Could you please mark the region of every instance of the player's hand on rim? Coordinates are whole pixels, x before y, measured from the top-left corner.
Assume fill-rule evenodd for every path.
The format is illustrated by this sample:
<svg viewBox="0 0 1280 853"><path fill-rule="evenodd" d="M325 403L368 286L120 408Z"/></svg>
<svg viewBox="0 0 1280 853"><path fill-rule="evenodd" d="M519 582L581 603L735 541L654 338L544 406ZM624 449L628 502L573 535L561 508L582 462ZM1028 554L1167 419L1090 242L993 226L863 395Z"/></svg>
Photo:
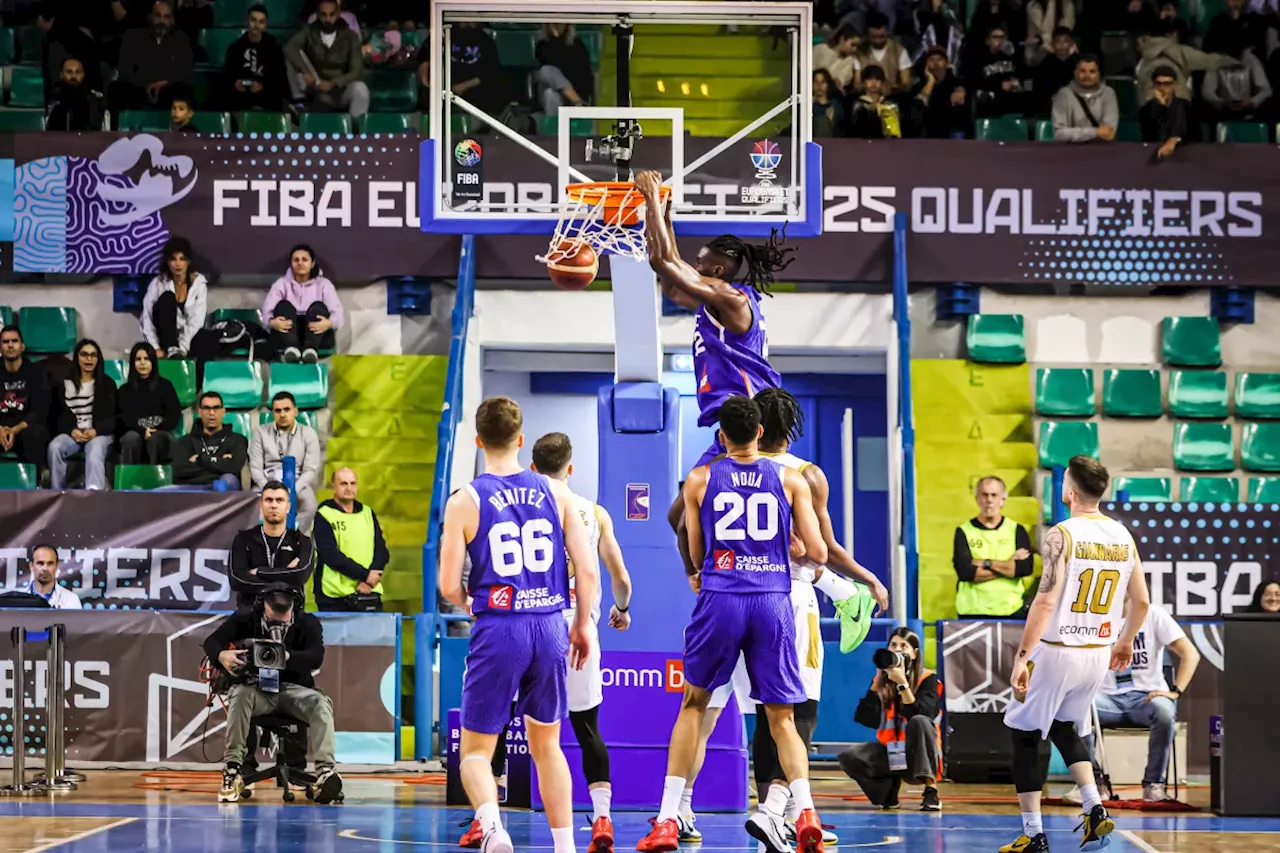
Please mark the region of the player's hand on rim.
<svg viewBox="0 0 1280 853"><path fill-rule="evenodd" d="M660 173L654 170L644 170L637 174L634 182L638 190L643 194L647 196L657 194L662 183L662 178Z"/></svg>

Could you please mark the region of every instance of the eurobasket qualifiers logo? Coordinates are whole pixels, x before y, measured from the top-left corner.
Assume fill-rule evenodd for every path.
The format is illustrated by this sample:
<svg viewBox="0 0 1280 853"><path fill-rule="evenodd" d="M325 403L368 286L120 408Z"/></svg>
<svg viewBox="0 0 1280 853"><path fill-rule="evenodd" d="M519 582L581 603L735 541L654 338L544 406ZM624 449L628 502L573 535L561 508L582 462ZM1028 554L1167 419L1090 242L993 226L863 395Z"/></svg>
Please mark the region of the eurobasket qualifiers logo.
<svg viewBox="0 0 1280 853"><path fill-rule="evenodd" d="M779 145L771 140L765 139L754 142L750 154L751 163L756 172L754 185L743 187L741 191L741 201L746 204L777 204L785 201L786 193L784 188L776 186L777 170L781 162L782 154Z"/></svg>
<svg viewBox="0 0 1280 853"><path fill-rule="evenodd" d="M481 163L482 153L482 147L474 139L464 139L455 146L454 155L456 162L464 168L473 168Z"/></svg>

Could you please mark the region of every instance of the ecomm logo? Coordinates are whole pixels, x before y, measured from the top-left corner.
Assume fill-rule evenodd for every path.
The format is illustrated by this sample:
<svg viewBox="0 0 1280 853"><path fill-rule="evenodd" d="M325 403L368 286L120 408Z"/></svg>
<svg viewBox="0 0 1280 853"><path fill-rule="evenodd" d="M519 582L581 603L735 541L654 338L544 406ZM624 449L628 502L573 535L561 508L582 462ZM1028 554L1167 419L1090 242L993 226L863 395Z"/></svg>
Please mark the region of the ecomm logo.
<svg viewBox="0 0 1280 853"><path fill-rule="evenodd" d="M601 669L602 686L607 687L664 689L668 692L683 692L684 684L683 661L679 659L666 660L664 670L653 668L613 668L605 667Z"/></svg>

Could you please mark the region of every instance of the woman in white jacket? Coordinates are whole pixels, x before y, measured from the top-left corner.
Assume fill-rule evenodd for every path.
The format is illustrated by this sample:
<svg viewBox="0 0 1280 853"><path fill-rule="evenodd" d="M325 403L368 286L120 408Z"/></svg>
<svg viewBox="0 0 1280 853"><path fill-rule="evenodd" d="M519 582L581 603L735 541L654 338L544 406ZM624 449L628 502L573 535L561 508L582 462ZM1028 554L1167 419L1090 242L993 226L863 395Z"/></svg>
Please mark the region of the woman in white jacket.
<svg viewBox="0 0 1280 853"><path fill-rule="evenodd" d="M195 335L205 324L207 300L207 281L202 274L192 269L192 250L189 241L180 237L172 237L165 244L162 253L159 273L149 283L143 302L141 322L144 339L154 347L159 358L185 358Z"/></svg>

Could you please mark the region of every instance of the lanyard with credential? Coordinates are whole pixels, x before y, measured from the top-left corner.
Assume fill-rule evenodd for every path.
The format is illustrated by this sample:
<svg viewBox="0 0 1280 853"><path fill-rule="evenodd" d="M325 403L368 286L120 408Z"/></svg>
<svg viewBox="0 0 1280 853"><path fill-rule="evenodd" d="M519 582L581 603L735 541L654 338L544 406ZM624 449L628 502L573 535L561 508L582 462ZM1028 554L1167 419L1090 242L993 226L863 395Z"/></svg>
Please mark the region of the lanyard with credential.
<svg viewBox="0 0 1280 853"><path fill-rule="evenodd" d="M270 547L264 528L259 527L267 557L267 568L273 570L276 568L275 563L275 558L281 548L284 544L287 533L281 535L274 551Z"/></svg>
<svg viewBox="0 0 1280 853"><path fill-rule="evenodd" d="M284 433L286 440L282 449L280 440L281 432L277 427L276 431L275 440L278 456L282 467L284 458L289 455L288 451L291 449L292 441L297 427L295 423L294 428L288 432Z"/></svg>

